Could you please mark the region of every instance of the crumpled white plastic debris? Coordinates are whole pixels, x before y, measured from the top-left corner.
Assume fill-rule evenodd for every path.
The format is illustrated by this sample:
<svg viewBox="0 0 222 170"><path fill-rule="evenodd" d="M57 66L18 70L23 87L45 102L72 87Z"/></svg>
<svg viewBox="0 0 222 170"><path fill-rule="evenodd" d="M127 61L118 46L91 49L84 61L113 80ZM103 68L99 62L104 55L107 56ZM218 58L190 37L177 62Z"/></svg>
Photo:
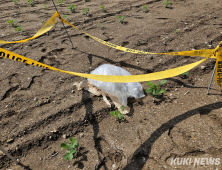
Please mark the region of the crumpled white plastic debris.
<svg viewBox="0 0 222 170"><path fill-rule="evenodd" d="M78 83L73 84L76 85L79 90L83 89L83 88L98 96L102 95L105 102L110 106L112 106L111 105L107 99L106 96L107 95L110 97L120 112L124 114L128 113L129 111L127 107L127 98L129 97L133 97L137 99L145 96L144 93L143 89L141 84L137 82L125 83L118 83L106 82L90 79ZM131 75L130 73L120 67L108 64L105 64L100 66L90 73L91 74L104 75L123 75L123 76L127 75ZM120 108L123 104L125 107L124 111Z"/></svg>

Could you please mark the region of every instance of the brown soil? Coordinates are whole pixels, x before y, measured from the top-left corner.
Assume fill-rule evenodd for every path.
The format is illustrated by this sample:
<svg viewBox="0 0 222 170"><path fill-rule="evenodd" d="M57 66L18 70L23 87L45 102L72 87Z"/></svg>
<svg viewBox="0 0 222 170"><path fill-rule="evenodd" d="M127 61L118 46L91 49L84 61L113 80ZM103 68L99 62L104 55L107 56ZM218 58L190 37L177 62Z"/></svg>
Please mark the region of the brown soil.
<svg viewBox="0 0 222 170"><path fill-rule="evenodd" d="M221 141L222 133L222 115L221 88L213 81L209 95L206 95L207 89L215 62L213 58L191 70L188 78L175 77L169 78L164 86L167 91L161 99L154 99L151 95L147 95L142 101L128 100L132 112L120 122L110 115L110 111L115 110L114 106L110 109L100 97L94 96L87 91L79 91L73 86L74 82L83 80L84 78L27 65L0 57L0 86L0 145L21 162L18 166L0 151L0 169L8 169L19 170L24 168L36 170L43 169L51 170L56 169L112 170L117 169L131 170L164 169L221 169L222 165L194 166L174 166L170 165L171 158L187 158L191 157L204 158L212 157L222 159L222 145ZM221 0L170 0L173 4L171 8L166 8L162 0L129 0L125 1L115 0L91 0L91 2L67 0L57 8L62 16L69 15L68 20L82 30L94 36L109 42L134 49L155 52L187 51L185 50L215 48L222 39ZM19 44L1 44L0 47L16 53L58 68L70 71L88 73L99 66L106 63L119 66L134 74L145 74L170 69L197 61L203 58L182 56L172 56L138 55L119 51L103 45L89 38L80 32L66 25L75 48L71 48L69 40L60 21L56 25L52 30L38 38L28 42ZM51 1L37 0L34 7L30 7L26 1L21 0L16 6L11 0L7 0L0 4L1 14L0 19L0 39L10 41L24 39L32 36L42 27L42 21L47 21L55 10ZM60 144L67 141L71 136L76 138L80 143L79 151L71 162L63 160L65 151L60 149ZM23 26L24 34L17 33L7 21L11 19L17 20L19 25ZM77 6L75 14L70 12L67 8L70 3ZM127 16L123 24L118 22L117 15ZM89 8L90 17L85 16L81 12L83 8ZM105 5L106 12L100 12L100 5ZM148 5L148 12L142 12L143 5ZM104 22L104 29L98 24ZM142 82L144 89L146 89L146 83ZM48 9L43 8L43 4L47 5Z"/></svg>

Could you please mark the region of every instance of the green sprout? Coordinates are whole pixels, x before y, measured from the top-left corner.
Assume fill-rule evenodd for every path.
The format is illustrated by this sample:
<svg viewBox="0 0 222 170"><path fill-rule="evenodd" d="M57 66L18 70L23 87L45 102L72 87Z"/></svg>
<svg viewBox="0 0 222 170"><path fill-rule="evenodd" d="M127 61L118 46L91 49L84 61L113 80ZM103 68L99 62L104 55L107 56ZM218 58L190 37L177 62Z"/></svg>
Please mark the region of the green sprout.
<svg viewBox="0 0 222 170"><path fill-rule="evenodd" d="M45 24L47 22L43 21L42 20L42 24Z"/></svg>
<svg viewBox="0 0 222 170"><path fill-rule="evenodd" d="M9 23L13 26L11 27L16 27L17 25L17 21L15 20L9 20L8 23Z"/></svg>
<svg viewBox="0 0 222 170"><path fill-rule="evenodd" d="M64 18L67 19L69 15L64 15Z"/></svg>
<svg viewBox="0 0 222 170"><path fill-rule="evenodd" d="M125 18L125 16L117 16L117 18L118 18L120 23L121 23L125 22L123 21Z"/></svg>
<svg viewBox="0 0 222 170"><path fill-rule="evenodd" d="M22 30L23 26L18 26L20 27L16 27L15 30L16 31L20 33L24 32L23 31L23 28Z"/></svg>
<svg viewBox="0 0 222 170"><path fill-rule="evenodd" d="M41 5L46 9L47 9L47 5L45 4L46 5Z"/></svg>
<svg viewBox="0 0 222 170"><path fill-rule="evenodd" d="M66 153L64 157L65 160L69 159L67 160L72 161L73 157L73 154L75 154L79 145L77 140L72 137L68 140L70 140L71 144L68 145L65 141L65 143L61 143L61 147L64 149L65 149L69 150L64 153Z"/></svg>
<svg viewBox="0 0 222 170"><path fill-rule="evenodd" d="M173 4L171 3L167 0L165 0L163 3L165 4L165 8L167 8Z"/></svg>
<svg viewBox="0 0 222 170"><path fill-rule="evenodd" d="M73 5L70 4L67 9L68 9L72 10L70 11L74 13L76 8L76 5L72 4Z"/></svg>
<svg viewBox="0 0 222 170"><path fill-rule="evenodd" d="M18 4L16 3L20 1L18 0L13 0L14 4Z"/></svg>
<svg viewBox="0 0 222 170"><path fill-rule="evenodd" d="M146 11L147 13L148 9L147 5L144 5L142 9L145 13Z"/></svg>
<svg viewBox="0 0 222 170"><path fill-rule="evenodd" d="M124 116L121 112L120 114L120 111L116 110L118 111L113 111L109 113L116 118L120 119L120 120L124 118ZM123 110L125 109L124 106L119 107Z"/></svg>
<svg viewBox="0 0 222 170"><path fill-rule="evenodd" d="M87 16L89 16L89 12L88 14L89 10L90 9L86 8L82 10L82 13L86 15Z"/></svg>
<svg viewBox="0 0 222 170"><path fill-rule="evenodd" d="M60 1L55 2L60 5L62 5L63 1L64 0L60 0Z"/></svg>
<svg viewBox="0 0 222 170"><path fill-rule="evenodd" d="M178 33L180 29L176 29L175 32Z"/></svg>
<svg viewBox="0 0 222 170"><path fill-rule="evenodd" d="M189 71L187 71L179 75L182 79L187 78L189 75Z"/></svg>
<svg viewBox="0 0 222 170"><path fill-rule="evenodd" d="M162 95L165 91L165 89L161 89L161 87L159 87L167 82L167 80L162 80L161 82L157 84L153 84L151 81L147 81L147 86L150 86L150 88L146 89L145 92L147 93L151 93L151 95L157 98L159 98L161 94Z"/></svg>
<svg viewBox="0 0 222 170"><path fill-rule="evenodd" d="M105 6L100 6L101 11L104 12L105 10Z"/></svg>
<svg viewBox="0 0 222 170"><path fill-rule="evenodd" d="M189 71L185 71L187 72L180 74L184 76L185 75L189 76L187 75L189 75Z"/></svg>
<svg viewBox="0 0 222 170"><path fill-rule="evenodd" d="M100 23L97 25L101 26L101 29L104 29L104 23Z"/></svg>
<svg viewBox="0 0 222 170"><path fill-rule="evenodd" d="M119 107L123 110L125 110L124 106Z"/></svg>
<svg viewBox="0 0 222 170"><path fill-rule="evenodd" d="M29 4L32 8L33 7L35 3L34 1L30 0L26 0Z"/></svg>

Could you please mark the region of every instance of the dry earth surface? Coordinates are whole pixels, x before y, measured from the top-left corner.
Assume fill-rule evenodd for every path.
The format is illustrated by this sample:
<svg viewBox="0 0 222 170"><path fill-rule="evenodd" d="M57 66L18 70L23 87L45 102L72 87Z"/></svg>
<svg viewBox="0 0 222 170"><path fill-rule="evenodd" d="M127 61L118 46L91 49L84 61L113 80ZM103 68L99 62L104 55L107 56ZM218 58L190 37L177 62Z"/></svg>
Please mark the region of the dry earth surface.
<svg viewBox="0 0 222 170"><path fill-rule="evenodd" d="M169 78L164 86L166 92L162 99L155 99L149 94L140 101L129 99L130 113L120 122L109 113L117 108L107 106L101 97L94 96L87 91L78 91L72 83L82 81L84 78L49 70L6 59L0 57L0 145L12 155L21 162L17 165L0 151L0 169L11 169L15 170L28 169L36 170L71 169L100 170L148 170L177 169L222 170L222 165L212 165L186 166L170 165L171 158L222 158L222 114L221 88L213 81L209 95L205 95L215 63L215 59L209 59L202 64L191 70L188 78L175 77ZM88 2L81 0L65 0L62 5L56 4L61 16L68 15L68 21L87 33L106 41L122 46L139 50L154 52L172 52L199 49L214 49L222 39L222 27L221 0L169 0L174 5L166 9L163 0L92 0ZM177 56L141 55L123 52L103 45L91 39L82 33L66 25L67 30L76 49L71 48L69 40L59 19L57 23L52 30L38 38L25 43L15 44L1 44L0 47L60 69L77 72L88 73L104 63L120 66L135 75L150 73L174 68L200 60L198 57ZM33 8L24 0L20 0L16 5L10 0L1 0L0 7L0 39L8 41L20 40L33 36L52 15L55 10L50 0L36 0ZM61 149L60 144L68 141L70 136L77 139L79 143L79 150L72 161L64 160L65 151ZM17 20L19 26L23 26L24 33L20 34L7 22L12 19ZM75 14L66 8L71 4L75 4L77 8ZM89 8L90 17L81 14L82 8ZM122 25L117 18L118 14L127 17ZM105 5L106 13L100 10L101 5ZM142 9L145 4L149 8L145 13ZM141 82L143 89L147 89L146 82ZM47 9L44 9L43 4L47 4ZM103 27L98 23L104 23Z"/></svg>

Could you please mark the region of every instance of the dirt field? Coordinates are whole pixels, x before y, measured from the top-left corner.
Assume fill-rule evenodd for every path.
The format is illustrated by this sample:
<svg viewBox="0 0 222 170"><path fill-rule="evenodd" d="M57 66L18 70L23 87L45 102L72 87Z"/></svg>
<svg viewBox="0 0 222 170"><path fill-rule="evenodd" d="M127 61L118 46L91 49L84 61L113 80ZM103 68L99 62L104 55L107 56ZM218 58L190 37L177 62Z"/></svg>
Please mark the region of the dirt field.
<svg viewBox="0 0 222 170"><path fill-rule="evenodd" d="M18 160L21 165L17 165L0 151L0 169L20 170L24 169L41 170L58 170L73 169L96 170L150 170L175 169L222 170L222 162L218 165L171 165L172 158L222 158L222 114L221 88L213 81L209 95L205 95L215 63L215 59L210 59L190 71L188 78L175 77L169 78L164 86L166 92L162 99L156 99L149 94L140 101L129 99L128 104L131 108L131 112L121 122L109 114L116 109L113 105L110 109L101 97L94 96L86 90L78 91L73 83L82 81L84 78L27 65L0 57L0 145ZM139 50L154 52L169 52L184 51L196 49L214 49L222 39L222 0L170 0L172 6L166 9L163 0L92 0L88 2L81 0L65 0L62 5L56 4L61 16L68 15L68 21L82 30L93 36L118 45ZM71 48L69 40L60 20L52 30L38 38L25 43L15 44L1 44L0 47L5 49L57 68L75 72L88 73L103 64L112 64L121 67L135 75L144 74L165 70L188 64L203 59L198 57L177 56L141 55L123 52L106 46L91 39L77 30L65 25L75 48ZM55 10L50 0L35 0L35 5L31 8L26 0L20 0L16 5L10 0L0 2L0 40L11 41L24 39L34 35L53 14ZM79 150L72 161L64 160L65 150L61 149L60 144L68 141L70 136L77 139L79 143ZM19 26L23 26L24 33L19 33L7 22L12 19L17 20ZM119 23L117 18L118 14L126 17L123 24ZM83 8L89 8L90 17L82 15ZM67 7L74 3L77 7L74 14ZM101 5L105 5L106 13L100 10ZM142 11L144 4L149 8L146 12ZM147 89L146 82L141 82L143 88ZM44 9L43 4L47 4L47 9Z"/></svg>

